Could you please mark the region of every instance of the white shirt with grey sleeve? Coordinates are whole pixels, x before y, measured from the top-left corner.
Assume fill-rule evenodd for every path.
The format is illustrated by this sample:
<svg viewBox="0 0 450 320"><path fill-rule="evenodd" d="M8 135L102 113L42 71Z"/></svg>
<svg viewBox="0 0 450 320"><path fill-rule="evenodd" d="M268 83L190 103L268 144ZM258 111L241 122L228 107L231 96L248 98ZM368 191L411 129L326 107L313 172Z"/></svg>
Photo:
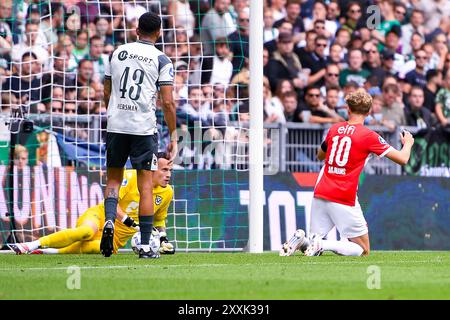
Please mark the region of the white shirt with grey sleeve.
<svg viewBox="0 0 450 320"><path fill-rule="evenodd" d="M160 86L173 85L174 73L173 65L169 58L162 52L155 47L153 43L139 40L137 42L121 45L114 51L110 58L110 64L105 70L105 79L111 79L111 94L107 111L107 132L120 133L135 135L152 135L157 132L156 115L155 116L157 94Z"/></svg>

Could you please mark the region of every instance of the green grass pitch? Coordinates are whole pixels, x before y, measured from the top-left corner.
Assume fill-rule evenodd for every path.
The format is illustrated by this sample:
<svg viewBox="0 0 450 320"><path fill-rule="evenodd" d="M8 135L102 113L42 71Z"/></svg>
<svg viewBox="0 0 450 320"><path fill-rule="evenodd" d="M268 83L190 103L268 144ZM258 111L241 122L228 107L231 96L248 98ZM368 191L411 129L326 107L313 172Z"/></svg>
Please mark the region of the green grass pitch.
<svg viewBox="0 0 450 320"><path fill-rule="evenodd" d="M289 257L280 257L275 253L252 254L246 253L177 253L171 256L163 256L158 260L140 260L132 253L122 253L107 259L99 255L32 255L18 256L6 254L0 254L0 299L164 299L169 300L202 299L212 300L219 299L362 299L450 299L450 252L386 251L375 251L368 257L344 257L328 254L318 257L304 257L299 254ZM69 289L66 283L77 283L68 278L75 273L68 273L68 266L76 266L80 268L80 289ZM379 278L380 288L369 289L368 284L376 285ZM380 270L379 277L372 270Z"/></svg>

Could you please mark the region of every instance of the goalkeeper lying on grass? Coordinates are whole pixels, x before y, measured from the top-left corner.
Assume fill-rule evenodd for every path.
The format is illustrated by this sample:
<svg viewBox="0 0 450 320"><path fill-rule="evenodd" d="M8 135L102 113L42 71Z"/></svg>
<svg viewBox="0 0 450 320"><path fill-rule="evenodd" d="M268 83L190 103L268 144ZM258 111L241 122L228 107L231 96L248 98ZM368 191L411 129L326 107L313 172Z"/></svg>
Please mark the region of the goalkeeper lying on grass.
<svg viewBox="0 0 450 320"><path fill-rule="evenodd" d="M42 237L35 241L7 245L17 254L57 254L100 253L100 244L103 226L105 222L104 206L102 202L96 206L89 208L77 221L76 228L67 229ZM137 186L137 175L135 170L126 170L119 194L119 200L117 210L117 218L115 222L114 245L114 253L117 253L118 249L124 246L127 242L138 230L138 222L139 192ZM161 244L160 253L170 254L175 252L173 245L167 239L165 220L167 216L167 211L173 196L173 190L169 183L172 171L172 163L160 154L158 161L158 170L154 172L153 178L154 226L159 232ZM154 229L155 234L159 233Z"/></svg>

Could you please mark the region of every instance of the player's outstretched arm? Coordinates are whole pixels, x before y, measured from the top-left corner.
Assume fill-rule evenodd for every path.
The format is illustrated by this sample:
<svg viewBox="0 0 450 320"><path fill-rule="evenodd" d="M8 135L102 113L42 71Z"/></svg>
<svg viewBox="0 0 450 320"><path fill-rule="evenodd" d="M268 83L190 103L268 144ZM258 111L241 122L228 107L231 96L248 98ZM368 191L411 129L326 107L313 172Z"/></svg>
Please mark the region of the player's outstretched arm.
<svg viewBox="0 0 450 320"><path fill-rule="evenodd" d="M400 134L400 138L403 145L402 149L400 151L392 148L392 150L387 153L386 156L387 158L400 165L406 165L409 160L411 152L412 147L414 143L414 139L410 132L409 132L405 130Z"/></svg>
<svg viewBox="0 0 450 320"><path fill-rule="evenodd" d="M173 85L164 85L166 86L161 86L160 91L160 95L162 102L162 106L164 117L169 129L171 140L168 149L169 155L169 159L173 161L176 156L177 152L177 146L176 123L176 106L173 97Z"/></svg>

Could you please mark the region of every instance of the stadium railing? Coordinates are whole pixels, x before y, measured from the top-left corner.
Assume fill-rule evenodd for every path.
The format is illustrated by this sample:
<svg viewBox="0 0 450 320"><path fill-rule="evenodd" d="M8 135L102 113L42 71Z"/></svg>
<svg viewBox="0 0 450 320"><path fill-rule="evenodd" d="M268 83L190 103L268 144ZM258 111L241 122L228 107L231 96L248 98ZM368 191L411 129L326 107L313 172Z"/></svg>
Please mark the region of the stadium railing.
<svg viewBox="0 0 450 320"><path fill-rule="evenodd" d="M279 172L319 172L323 162L316 159L317 150L324 139L330 125L286 122L288 123L279 123L265 124L264 163L267 175ZM40 114L30 116L40 128L52 128L57 133L70 140L73 145L86 144L102 151L104 141L105 115L70 115ZM402 174L402 168L385 158L371 157L365 168L366 174L385 174L398 175ZM229 140L225 139L224 143L230 145L234 158L232 162L237 170L246 170L248 165L247 150L238 150L249 146L245 143L240 143L241 136L235 135L234 139ZM401 130L405 129L413 133L418 131L418 127L398 127L393 131L381 126L367 126L378 133L390 144L396 148L401 148L400 135ZM227 128L235 130L246 129L244 123L231 122ZM229 168L229 163L218 165L224 169ZM228 146L224 150L231 150Z"/></svg>

